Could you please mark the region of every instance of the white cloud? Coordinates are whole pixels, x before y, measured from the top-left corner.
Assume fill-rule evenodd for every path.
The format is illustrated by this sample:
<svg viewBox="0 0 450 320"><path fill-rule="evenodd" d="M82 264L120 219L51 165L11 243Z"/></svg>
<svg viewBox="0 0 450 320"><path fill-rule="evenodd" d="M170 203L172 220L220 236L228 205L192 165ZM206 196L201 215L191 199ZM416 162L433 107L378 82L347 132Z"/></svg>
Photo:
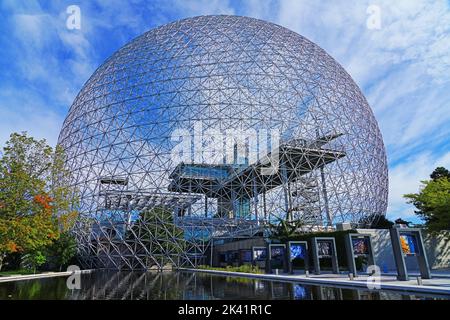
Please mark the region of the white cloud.
<svg viewBox="0 0 450 320"><path fill-rule="evenodd" d="M0 92L0 143L1 147L9 139L9 135L13 132L19 132L26 131L32 136L38 139L46 139L50 145L55 146L58 138L60 128L64 119L62 115L55 112L51 109L46 107L46 103L40 99L39 95L30 92L24 91L19 94L14 88L2 89Z"/></svg>
<svg viewBox="0 0 450 320"><path fill-rule="evenodd" d="M68 30L65 26L65 17L57 14L53 15L43 11L37 2L31 1L26 5L22 4L15 7L10 3L6 3L14 13L8 19L12 33L8 35L10 43L7 53L12 60L10 64L11 81L3 81L0 85L0 145L4 143L12 132L27 131L34 136L47 139L51 144L55 145L64 116L81 85L95 69L91 57L91 45L83 33ZM66 51L67 59L61 60L61 51ZM66 7L61 7L64 12Z"/></svg>
<svg viewBox="0 0 450 320"><path fill-rule="evenodd" d="M396 218L400 217L405 218L409 218L414 217L414 206L407 204L403 196L405 194L418 192L420 187L420 181L430 179L429 176L434 169L439 166L450 168L450 151L444 154L439 156L429 153L420 154L412 158L408 159L402 163L390 169L389 205L388 210L388 217L392 218Z"/></svg>
<svg viewBox="0 0 450 320"><path fill-rule="evenodd" d="M1 4L2 8L12 13L9 20L12 33L8 37L13 44L8 49L8 53L15 58L11 65L15 80L21 82L20 86L0 84L0 95L4 96L0 105L2 117L0 132L0 141L2 145L11 132L25 130L30 123L36 124L30 132L35 132L37 136L44 137L55 143L62 123L61 119L70 106L82 85L102 61L98 61L98 47L105 39L98 36L105 30L113 31L115 41L123 44L154 26L167 22L167 12L178 12L185 16L214 13L221 14L233 14L234 10L229 5L228 1L213 0L189 1L176 1L170 4L163 1L146 3L138 1L125 2L117 0L97 0L93 2L83 2L79 4L81 11L81 30L68 30L65 25L67 17L66 9L67 3L52 3L44 10L39 2L31 0L25 3L7 0ZM66 57L61 57L61 50ZM24 114L23 110L31 110ZM144 14L151 11L150 15Z"/></svg>
<svg viewBox="0 0 450 320"><path fill-rule="evenodd" d="M428 154L432 163L434 150L447 141L450 134L450 92L448 88L450 81L450 14L449 3L443 0L439 1L424 0L376 1L360 1L350 4L343 0L320 2L288 0L281 1L277 16L277 22L311 39L330 53L349 72L366 95L377 117L388 151L388 158L392 163L396 163L406 156L419 152ZM369 30L366 26L367 15L366 10L370 4L376 4L381 8L382 30Z"/></svg>
<svg viewBox="0 0 450 320"><path fill-rule="evenodd" d="M28 14L14 14L11 18L13 26L14 34L13 34L16 46L16 59L15 63L20 69L22 73L17 76L32 81L40 81L46 84L49 91L53 94L56 99L61 98L63 103L71 103L71 101L67 101L65 93L67 89L76 85L84 82L94 69L90 55L91 45L83 32L68 30L65 26L65 16L42 13L42 10L38 10L38 13ZM58 50L65 50L70 58L62 62L58 56ZM61 97L58 96L62 93Z"/></svg>
<svg viewBox="0 0 450 320"><path fill-rule="evenodd" d="M235 10L231 6L229 0L175 0L173 4L174 9L180 12L182 12L183 16L187 17L200 15L221 14L235 14Z"/></svg>

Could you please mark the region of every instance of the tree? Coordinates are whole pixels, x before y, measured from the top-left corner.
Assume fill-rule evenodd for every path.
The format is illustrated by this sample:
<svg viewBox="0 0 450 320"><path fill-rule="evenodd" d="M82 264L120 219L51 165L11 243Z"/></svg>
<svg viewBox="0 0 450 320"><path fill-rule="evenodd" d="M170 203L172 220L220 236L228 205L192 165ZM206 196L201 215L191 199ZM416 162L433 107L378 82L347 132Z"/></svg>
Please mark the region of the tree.
<svg viewBox="0 0 450 320"><path fill-rule="evenodd" d="M445 178L450 179L450 171L443 167L437 167L430 176L432 180L437 180L441 178Z"/></svg>
<svg viewBox="0 0 450 320"><path fill-rule="evenodd" d="M395 224L401 225L405 225L405 226L409 227L411 223L412 222L404 220L401 218L399 218L395 220Z"/></svg>
<svg viewBox="0 0 450 320"><path fill-rule="evenodd" d="M65 232L60 235L60 237L51 244L47 249L46 255L50 261L54 263L58 266L61 272L63 266L67 265L71 259L75 256L76 252L76 241L73 235L69 232Z"/></svg>
<svg viewBox="0 0 450 320"><path fill-rule="evenodd" d="M59 237L61 231L69 227L77 214L70 209L76 205L75 190L68 185L69 174L64 168L64 152L58 147L54 150L43 140L36 140L25 133L13 133L7 142L0 160L0 271L6 254L18 252L35 253L49 245Z"/></svg>
<svg viewBox="0 0 450 320"><path fill-rule="evenodd" d="M278 224L271 224L270 226L272 237L273 238L281 240L285 240L289 239L294 236L299 234L299 231L305 224L303 220L288 221L284 219L279 218L278 220Z"/></svg>
<svg viewBox="0 0 450 320"><path fill-rule="evenodd" d="M432 232L437 232L443 230L450 230L450 179L446 177L442 177L435 180L426 181L422 181L422 187L419 193L403 195L408 201L418 209L414 212L419 215L425 222L425 226Z"/></svg>
<svg viewBox="0 0 450 320"><path fill-rule="evenodd" d="M173 259L177 257L188 250L183 229L178 226L174 223L173 212L163 207L155 207L141 212L140 211L139 218L135 223L132 228L126 231L125 237L129 243L134 243L136 238L139 238L140 242L147 244L153 258L157 259L159 264L163 265L170 262L169 257Z"/></svg>
<svg viewBox="0 0 450 320"><path fill-rule="evenodd" d="M46 262L46 257L41 251L37 250L30 253L23 255L22 260L22 266L27 269L31 269L35 273L37 268L42 265Z"/></svg>
<svg viewBox="0 0 450 320"><path fill-rule="evenodd" d="M368 225L369 228L376 229L391 229L394 224L395 223L387 219L384 215L380 215L372 214L366 218L360 219L360 223L367 225ZM372 223L367 223L369 221Z"/></svg>

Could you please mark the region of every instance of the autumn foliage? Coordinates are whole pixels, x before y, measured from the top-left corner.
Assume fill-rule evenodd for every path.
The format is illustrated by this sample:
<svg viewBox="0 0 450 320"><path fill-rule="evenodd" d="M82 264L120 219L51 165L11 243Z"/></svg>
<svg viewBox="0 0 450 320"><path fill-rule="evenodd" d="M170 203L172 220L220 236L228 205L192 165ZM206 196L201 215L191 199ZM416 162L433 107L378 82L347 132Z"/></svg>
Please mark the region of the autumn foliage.
<svg viewBox="0 0 450 320"><path fill-rule="evenodd" d="M53 201L52 198L47 195L43 195L39 194L34 196L34 202L42 207L42 209L48 212L50 212L52 208L51 202Z"/></svg>
<svg viewBox="0 0 450 320"><path fill-rule="evenodd" d="M72 209L76 204L73 190L67 186L67 173L64 169L63 153L59 148L53 149L46 144L45 140L38 141L24 134L12 134L4 149L3 155L0 159L0 270L4 258L10 253L33 253L44 249L57 241L61 234L68 231L72 227L77 216L77 212Z"/></svg>

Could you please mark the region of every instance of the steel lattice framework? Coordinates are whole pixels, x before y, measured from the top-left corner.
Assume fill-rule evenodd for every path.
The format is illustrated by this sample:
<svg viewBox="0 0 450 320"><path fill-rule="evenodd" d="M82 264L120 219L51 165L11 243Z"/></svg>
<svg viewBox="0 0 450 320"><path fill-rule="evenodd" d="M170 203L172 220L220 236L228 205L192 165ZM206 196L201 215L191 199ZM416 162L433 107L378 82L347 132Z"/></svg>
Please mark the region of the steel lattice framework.
<svg viewBox="0 0 450 320"><path fill-rule="evenodd" d="M303 228L320 229L341 222L368 221L386 213L388 182L386 159L382 138L372 111L357 85L338 63L316 44L281 26L247 17L227 16L202 16L178 21L149 31L123 47L98 68L76 97L62 128L58 143L65 149L73 186L78 190L80 199L80 217L75 229L82 261L86 266L134 269L161 268L166 265L194 266L207 260L212 239L231 239L266 234L268 223L281 219L303 221ZM233 139L232 157L219 157L222 139L226 141L233 132L265 132L279 132L280 144L270 143L265 156L249 162L252 136L246 140ZM188 160L178 161L173 152L181 141L189 141L187 145L192 154ZM200 123L202 136L210 141L195 145L195 126ZM273 173L260 174L266 163L272 164ZM227 132L220 139L216 132ZM256 144L257 151L261 153L261 144ZM239 159L239 150L245 156Z"/></svg>

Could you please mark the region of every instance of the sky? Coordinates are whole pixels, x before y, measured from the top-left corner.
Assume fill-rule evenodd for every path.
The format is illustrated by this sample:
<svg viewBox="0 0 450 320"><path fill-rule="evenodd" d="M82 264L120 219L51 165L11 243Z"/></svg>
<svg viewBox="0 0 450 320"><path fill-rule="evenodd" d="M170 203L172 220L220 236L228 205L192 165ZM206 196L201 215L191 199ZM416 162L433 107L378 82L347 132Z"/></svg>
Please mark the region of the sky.
<svg viewBox="0 0 450 320"><path fill-rule="evenodd" d="M389 219L401 218L416 222L413 205L407 205L402 195L418 191L421 180L427 179L436 166L450 167L450 0L359 0L353 2L349 0L324 1L288 0L273 1L267 0L171 0L142 1L138 0L79 0L0 0L0 146L4 145L11 132L25 131L37 138L45 138L50 144L55 145L64 119L76 95L97 67L120 47L141 34L153 28L182 18L211 14L233 14L259 18L284 26L308 38L324 49L342 65L363 91L376 116L385 142L389 165L389 204L387 215ZM80 8L80 29L69 29L66 24L70 15L66 9L73 4Z"/></svg>

